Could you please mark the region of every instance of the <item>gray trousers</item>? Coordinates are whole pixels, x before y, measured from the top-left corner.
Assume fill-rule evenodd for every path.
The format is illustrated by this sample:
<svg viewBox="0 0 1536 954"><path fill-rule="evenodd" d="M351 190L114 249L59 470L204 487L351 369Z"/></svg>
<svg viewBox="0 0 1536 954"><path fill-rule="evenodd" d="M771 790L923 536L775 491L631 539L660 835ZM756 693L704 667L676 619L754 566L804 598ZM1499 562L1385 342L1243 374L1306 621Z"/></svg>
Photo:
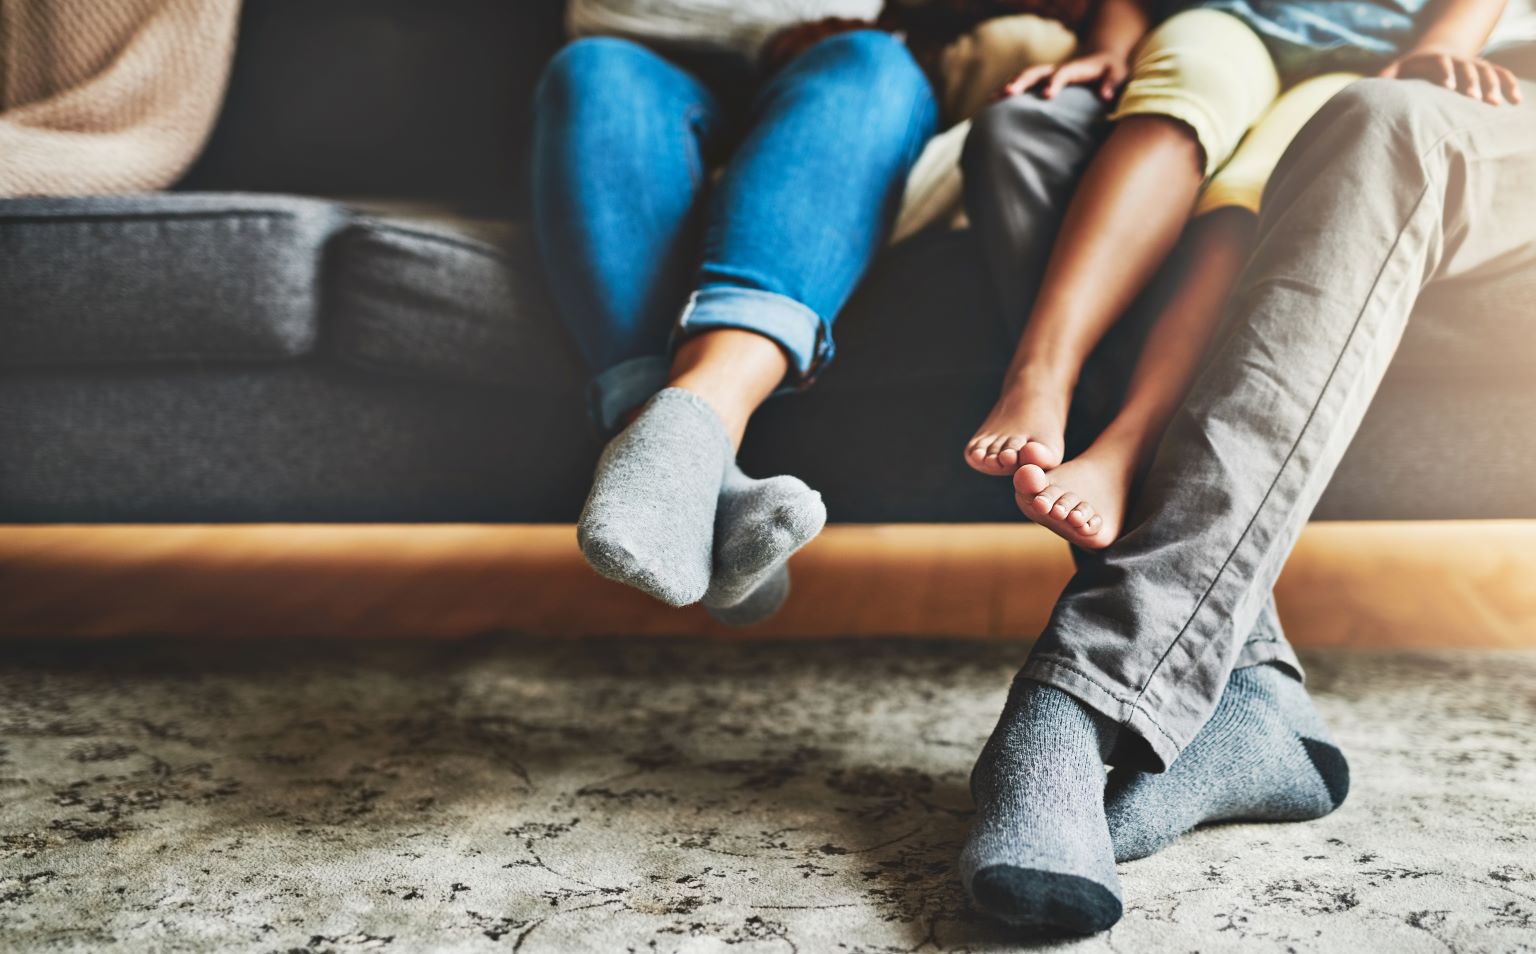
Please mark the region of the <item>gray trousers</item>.
<svg viewBox="0 0 1536 954"><path fill-rule="evenodd" d="M1420 293L1428 283L1491 282L1536 266L1536 84L1524 83L1525 105L1493 108L1426 83L1370 79L1344 90L1299 134L1268 187L1254 254L1241 278L1207 363L1167 430L1121 539L1103 552L1077 555L1077 568L1020 675L1059 687L1125 728L1116 761L1151 770L1166 768L1209 718L1233 668L1275 661L1301 671L1281 629L1271 593L1280 569L1355 433L1398 345ZM1007 312L1022 322L1039 273L1046 256L1073 185L1103 131L1102 107L1080 88L1047 104L1026 95L990 108L977 122L965 159L968 212L985 245ZM1132 319L1111 334L1085 371L1079 399L1099 404L1069 428L1069 450L1109 419L1139 342Z"/></svg>

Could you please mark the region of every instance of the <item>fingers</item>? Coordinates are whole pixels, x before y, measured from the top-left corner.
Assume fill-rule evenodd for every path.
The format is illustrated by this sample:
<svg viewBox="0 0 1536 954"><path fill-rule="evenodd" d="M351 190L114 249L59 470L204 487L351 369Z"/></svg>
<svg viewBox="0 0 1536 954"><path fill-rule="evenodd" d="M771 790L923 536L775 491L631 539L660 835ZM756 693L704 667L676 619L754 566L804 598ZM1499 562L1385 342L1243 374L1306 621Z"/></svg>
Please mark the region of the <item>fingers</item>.
<svg viewBox="0 0 1536 954"><path fill-rule="evenodd" d="M1504 98L1511 104L1519 104L1523 102L1523 96L1518 77L1510 70L1502 66L1495 65L1494 69Z"/></svg>
<svg viewBox="0 0 1536 954"><path fill-rule="evenodd" d="M1422 79L1491 105L1516 104L1524 101L1518 78L1506 68L1475 57L1462 57L1425 51L1404 57L1383 68L1378 75L1384 78L1399 79Z"/></svg>
<svg viewBox="0 0 1536 954"><path fill-rule="evenodd" d="M1415 78L1434 83L1452 91L1459 91L1460 83L1456 62L1451 56L1441 53L1421 53L1406 57L1399 62L1395 78Z"/></svg>
<svg viewBox="0 0 1536 954"><path fill-rule="evenodd" d="M1052 75L1057 68L1054 64L1042 64L1025 69L1002 88L1002 95L1007 96L1019 95L1034 87Z"/></svg>
<svg viewBox="0 0 1536 954"><path fill-rule="evenodd" d="M1468 97L1475 99L1482 99L1482 91L1479 73L1476 63L1469 60L1459 59L1452 62L1452 67L1454 78L1454 88Z"/></svg>
<svg viewBox="0 0 1536 954"><path fill-rule="evenodd" d="M1495 106L1504 104L1505 100L1503 96L1496 68L1493 64L1479 60L1474 63L1478 76L1481 93L1481 97L1484 102Z"/></svg>
<svg viewBox="0 0 1536 954"><path fill-rule="evenodd" d="M1128 70L1119 65L1111 64L1105 67L1099 89L1099 97L1106 102L1113 102L1128 78Z"/></svg>
<svg viewBox="0 0 1536 954"><path fill-rule="evenodd" d="M1075 62L1066 64L1056 71L1051 80L1042 92L1042 97L1048 99L1053 98L1067 87L1095 79L1101 70L1089 64Z"/></svg>
<svg viewBox="0 0 1536 954"><path fill-rule="evenodd" d="M1068 87L1081 84L1096 84L1109 75L1110 71L1109 65L1099 60L1083 60L1064 64L1053 76L1050 83L1042 93L1042 97L1047 99L1052 98Z"/></svg>

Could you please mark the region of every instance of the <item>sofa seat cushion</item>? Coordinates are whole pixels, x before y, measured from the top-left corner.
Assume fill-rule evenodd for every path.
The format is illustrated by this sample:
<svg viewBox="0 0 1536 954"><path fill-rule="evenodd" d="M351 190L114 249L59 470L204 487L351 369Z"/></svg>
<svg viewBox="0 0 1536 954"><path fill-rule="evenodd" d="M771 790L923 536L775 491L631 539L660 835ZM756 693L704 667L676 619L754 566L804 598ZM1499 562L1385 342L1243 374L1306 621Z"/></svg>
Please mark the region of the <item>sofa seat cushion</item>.
<svg viewBox="0 0 1536 954"><path fill-rule="evenodd" d="M568 337L558 322L544 282L531 230L526 224L474 219L427 207L381 206L352 201L363 212L334 240L329 268L327 321L335 354L344 362L369 370L414 378L543 391L578 392L585 378Z"/></svg>
<svg viewBox="0 0 1536 954"><path fill-rule="evenodd" d="M156 194L137 196L20 199L0 203L0 366L18 367L182 361L290 359L312 351L318 336L322 256L328 238L346 221L346 211L331 203L283 196L244 194Z"/></svg>

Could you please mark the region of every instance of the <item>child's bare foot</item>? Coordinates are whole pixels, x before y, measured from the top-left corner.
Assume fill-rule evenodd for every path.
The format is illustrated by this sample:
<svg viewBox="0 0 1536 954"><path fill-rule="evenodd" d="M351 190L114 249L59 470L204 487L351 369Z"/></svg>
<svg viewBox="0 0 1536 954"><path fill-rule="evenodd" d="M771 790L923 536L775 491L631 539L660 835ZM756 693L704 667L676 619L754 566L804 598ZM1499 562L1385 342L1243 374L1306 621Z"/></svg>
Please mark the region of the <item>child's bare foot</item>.
<svg viewBox="0 0 1536 954"><path fill-rule="evenodd" d="M1050 470L1062 462L1067 404L1064 390L1008 385L992 410L966 446L964 454L967 463L975 470L988 475L1009 476L1023 465L1032 464L1044 470Z"/></svg>
<svg viewBox="0 0 1536 954"><path fill-rule="evenodd" d="M1083 549L1102 549L1113 543L1121 534L1135 471L1134 461L1130 457L1091 448L1082 455L1060 465L1047 473L1039 466L1027 464L1014 474L1015 499L1020 510L1031 519Z"/></svg>

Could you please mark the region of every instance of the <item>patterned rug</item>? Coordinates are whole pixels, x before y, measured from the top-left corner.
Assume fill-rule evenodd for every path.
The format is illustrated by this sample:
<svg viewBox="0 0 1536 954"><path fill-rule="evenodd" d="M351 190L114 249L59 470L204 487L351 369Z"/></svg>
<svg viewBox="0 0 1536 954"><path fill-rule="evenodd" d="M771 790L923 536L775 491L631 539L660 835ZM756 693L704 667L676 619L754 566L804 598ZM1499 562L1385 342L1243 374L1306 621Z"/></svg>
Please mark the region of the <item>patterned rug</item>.
<svg viewBox="0 0 1536 954"><path fill-rule="evenodd" d="M1354 791L1342 810L1316 824L1223 826L1195 833L1157 857L1122 866L1127 915L1110 933L1079 941L1011 934L969 911L952 867L968 821L967 769L995 719L1021 646L958 641L730 642L616 639L560 642L506 638L440 643L193 643L5 644L0 668L0 951L421 952L849 952L1034 950L1439 952L1536 951L1536 654L1340 654L1308 656L1313 687L1354 767Z"/></svg>

